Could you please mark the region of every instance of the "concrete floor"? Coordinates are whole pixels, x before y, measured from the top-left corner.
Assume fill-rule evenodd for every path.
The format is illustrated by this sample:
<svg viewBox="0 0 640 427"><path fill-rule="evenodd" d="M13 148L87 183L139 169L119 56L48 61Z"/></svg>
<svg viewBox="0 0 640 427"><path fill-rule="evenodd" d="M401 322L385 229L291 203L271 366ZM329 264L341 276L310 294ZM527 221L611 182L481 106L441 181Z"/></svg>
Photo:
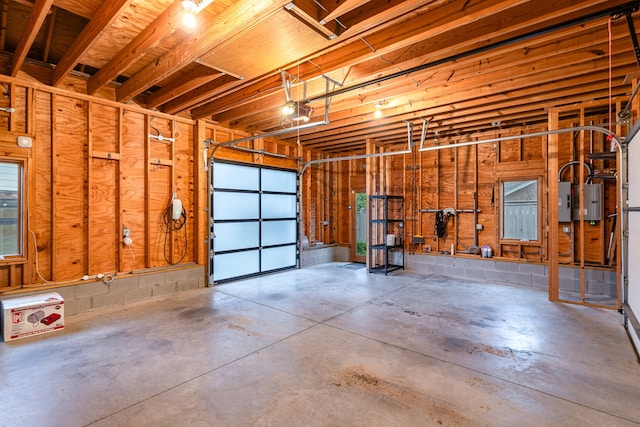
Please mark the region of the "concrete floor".
<svg viewBox="0 0 640 427"><path fill-rule="evenodd" d="M640 367L617 312L548 302L546 291L403 272L385 277L334 263L187 292L142 303L68 317L64 331L0 345L0 426L15 426L516 426L615 426L640 425Z"/></svg>

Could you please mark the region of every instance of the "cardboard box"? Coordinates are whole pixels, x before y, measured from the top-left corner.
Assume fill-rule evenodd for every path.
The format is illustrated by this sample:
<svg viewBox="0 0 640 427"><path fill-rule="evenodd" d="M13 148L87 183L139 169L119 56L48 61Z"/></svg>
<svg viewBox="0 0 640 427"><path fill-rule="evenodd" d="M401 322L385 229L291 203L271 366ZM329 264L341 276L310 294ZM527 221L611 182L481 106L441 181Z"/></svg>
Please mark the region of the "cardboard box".
<svg viewBox="0 0 640 427"><path fill-rule="evenodd" d="M44 294L8 299L1 301L1 318L3 337L5 342L40 334L51 332L64 328L64 300L58 293L53 292Z"/></svg>

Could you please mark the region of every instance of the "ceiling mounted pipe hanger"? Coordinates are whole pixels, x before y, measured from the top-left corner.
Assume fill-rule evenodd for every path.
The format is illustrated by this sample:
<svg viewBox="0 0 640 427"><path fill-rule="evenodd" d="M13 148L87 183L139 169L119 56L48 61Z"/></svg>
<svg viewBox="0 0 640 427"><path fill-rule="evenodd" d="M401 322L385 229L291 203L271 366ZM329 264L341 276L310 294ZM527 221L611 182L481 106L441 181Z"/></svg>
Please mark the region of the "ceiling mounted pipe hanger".
<svg viewBox="0 0 640 427"><path fill-rule="evenodd" d="M420 149L422 149L424 147L424 143L426 139L426 135L428 130L428 127L430 122L429 121L425 119L421 119L422 121L422 129L420 143Z"/></svg>
<svg viewBox="0 0 640 427"><path fill-rule="evenodd" d="M407 125L407 149L411 151L412 145L413 124L411 121L410 121L405 121L405 122Z"/></svg>
<svg viewBox="0 0 640 427"><path fill-rule="evenodd" d="M429 124L429 121L423 118L421 118L422 123L422 127L420 139L420 149L422 149L424 145ZM408 141L407 150L411 150L414 144L412 140L413 136L413 123L407 120L403 120L407 125Z"/></svg>
<svg viewBox="0 0 640 427"><path fill-rule="evenodd" d="M357 84L341 88L322 95L315 96L305 100L310 102L333 96L339 95L393 79L411 74L420 71L459 60L518 42L566 28L581 24L589 21L607 16L620 16L628 13L630 14L637 9L640 2L636 0L620 6L593 13L558 24L546 27L539 30L535 30L519 36L515 36L502 41L493 43L423 64L404 70Z"/></svg>

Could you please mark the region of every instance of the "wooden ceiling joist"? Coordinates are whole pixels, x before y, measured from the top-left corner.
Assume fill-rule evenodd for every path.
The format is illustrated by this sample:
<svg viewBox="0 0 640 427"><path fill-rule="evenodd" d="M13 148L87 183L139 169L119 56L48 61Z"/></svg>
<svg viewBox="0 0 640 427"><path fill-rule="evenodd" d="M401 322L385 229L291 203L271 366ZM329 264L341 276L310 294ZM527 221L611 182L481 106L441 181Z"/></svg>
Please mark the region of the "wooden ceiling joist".
<svg viewBox="0 0 640 427"><path fill-rule="evenodd" d="M334 9L326 16L322 19L321 24L325 25L324 24L340 17L347 13L368 3L371 0L347 0L340 4Z"/></svg>
<svg viewBox="0 0 640 427"><path fill-rule="evenodd" d="M42 26L53 4L54 0L36 0L34 4L21 37L14 53L11 66L11 76L15 77L18 73L22 66L30 48Z"/></svg>
<svg viewBox="0 0 640 427"><path fill-rule="evenodd" d="M57 86L79 62L82 56L99 38L103 32L105 32L112 22L120 16L122 11L129 5L132 0L114 0L103 2L92 18L66 53L58 63L53 73L53 86Z"/></svg>
<svg viewBox="0 0 640 427"><path fill-rule="evenodd" d="M126 102L149 87L154 85L164 79L170 74L180 70L190 63L194 62L201 56L228 42L259 22L282 8L286 2L282 0L240 0L224 12L206 27L203 33L187 38L172 50L144 68L118 88L116 92L116 99L121 102Z"/></svg>
<svg viewBox="0 0 640 427"><path fill-rule="evenodd" d="M146 54L146 52L156 46L166 37L173 33L182 26L183 20L181 19L183 11L181 2L177 1L169 6L165 11L140 33L123 49L118 52L111 60L89 79L87 86L87 92L92 95L101 87L107 84L113 80L121 73Z"/></svg>
<svg viewBox="0 0 640 427"><path fill-rule="evenodd" d="M196 64L197 68L191 72L172 81L166 84L160 89L152 94L147 98L146 107L152 109L158 106L166 103L176 98L200 87L223 76L222 72L207 67Z"/></svg>
<svg viewBox="0 0 640 427"><path fill-rule="evenodd" d="M163 112L211 120L242 133L262 134L283 130L281 107L285 99L280 71L284 71L309 84L305 99L313 108L312 121L324 120L326 99L331 98L329 124L299 131L304 146L331 153L363 150L365 139L376 139L385 144L406 144L405 119L419 124L422 118L430 119L430 131L467 136L498 121L509 127L544 122L545 108L608 95L629 96L633 82L625 79L638 71L626 16L640 24L640 0L342 0L218 0L204 5L197 17L202 25L190 30L181 27L182 4L177 0L2 0L3 8L0 35L6 54L2 63L8 75L21 72L44 83L58 85L69 76L87 80L86 92L98 96L111 96L123 103L131 101ZM384 118L375 120L373 104L384 100ZM298 134L277 134L280 139L295 144ZM326 89L324 78L339 82L341 86ZM50 9L58 10L58 19L47 18ZM71 71L81 63L83 74ZM83 84L68 84L82 91Z"/></svg>
<svg viewBox="0 0 640 427"><path fill-rule="evenodd" d="M168 102L162 105L162 110L170 114L174 114L178 112L183 111L191 107L200 105L198 103L203 103L216 93L223 91L228 87L235 85L238 81L237 77L224 74L213 80L187 92Z"/></svg>

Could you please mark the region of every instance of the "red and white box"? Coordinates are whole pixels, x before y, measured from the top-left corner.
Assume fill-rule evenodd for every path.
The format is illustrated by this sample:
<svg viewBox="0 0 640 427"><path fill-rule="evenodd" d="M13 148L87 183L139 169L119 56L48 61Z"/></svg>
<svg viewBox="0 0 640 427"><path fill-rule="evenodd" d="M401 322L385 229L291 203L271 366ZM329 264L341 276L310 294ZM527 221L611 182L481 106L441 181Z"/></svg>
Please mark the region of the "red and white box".
<svg viewBox="0 0 640 427"><path fill-rule="evenodd" d="M64 300L58 293L52 292L43 294L7 299L1 301L1 318L4 341L6 342L35 335L56 331L64 328Z"/></svg>

